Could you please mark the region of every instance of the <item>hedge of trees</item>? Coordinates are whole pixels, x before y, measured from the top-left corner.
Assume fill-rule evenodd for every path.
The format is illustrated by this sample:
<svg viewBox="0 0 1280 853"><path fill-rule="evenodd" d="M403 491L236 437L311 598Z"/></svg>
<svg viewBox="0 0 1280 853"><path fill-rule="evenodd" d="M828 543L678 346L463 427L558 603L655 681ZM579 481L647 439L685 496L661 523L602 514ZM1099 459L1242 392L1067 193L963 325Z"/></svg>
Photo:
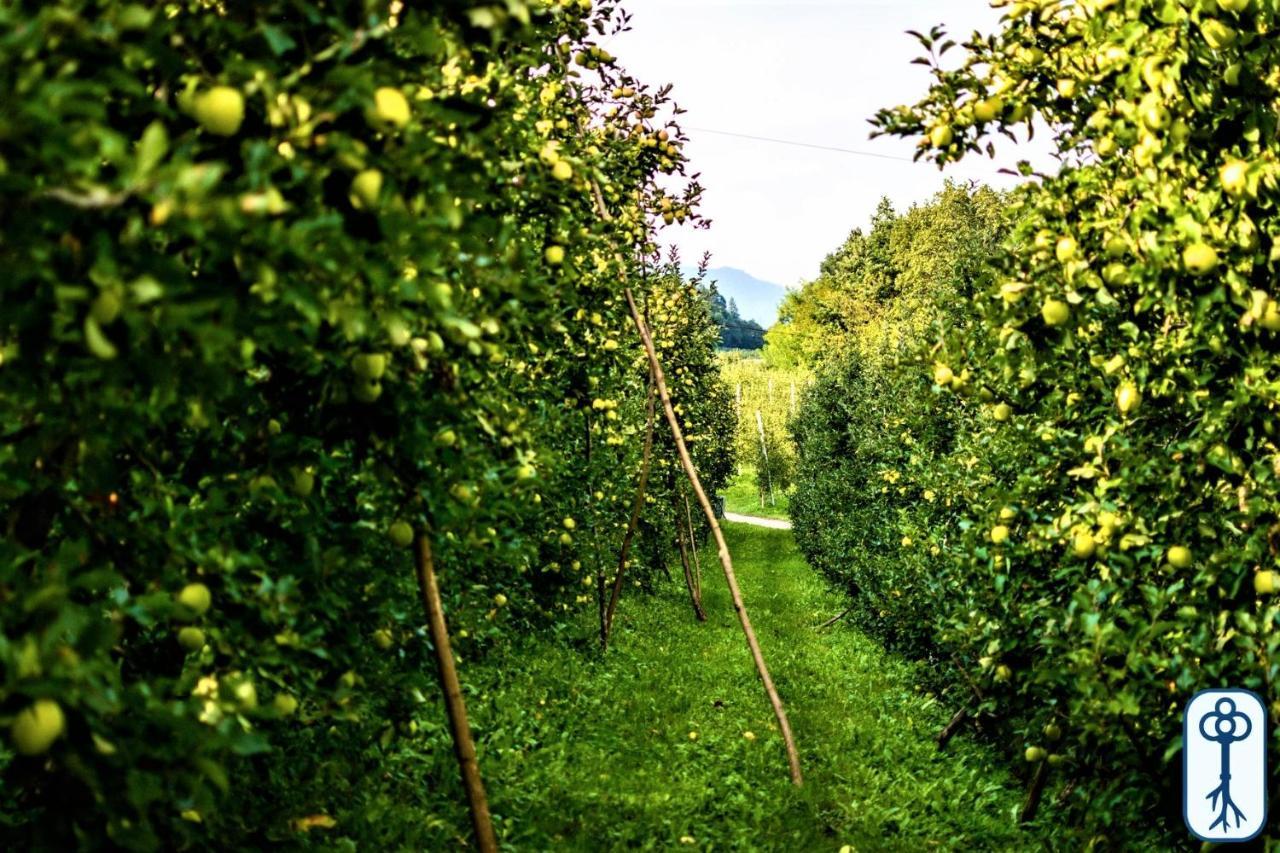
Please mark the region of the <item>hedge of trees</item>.
<svg viewBox="0 0 1280 853"><path fill-rule="evenodd" d="M1256 0L1047 2L1008 3L997 32L967 40L968 55L956 63L941 30L918 34L936 81L919 104L882 111L879 130L920 139L921 156L942 163L985 151L993 136L1036 125L1052 131L1062 170L1030 183L1010 199L1009 240L958 292L939 279L933 301L946 323L919 336L917 355L882 374L846 360L835 367L801 422L801 489L793 504L805 547L854 589L862 614L932 654L957 699L1037 767L1082 843L1099 844L1149 825L1179 832L1181 711L1196 689L1231 685L1266 696L1275 722L1277 529L1276 366L1277 156L1275 4ZM837 389L867 387L861 399L880 399L874 387L911 388L905 412L845 406L852 426L815 419L845 398ZM823 475L819 467L841 457L858 458L843 474ZM893 426L895 446L876 440L876 426ZM823 528L836 504L852 516ZM877 476L881 498L865 509L849 498L875 498Z"/></svg>
<svg viewBox="0 0 1280 853"><path fill-rule="evenodd" d="M11 733L0 753L0 837L13 849L118 846L139 849L276 846L325 830L328 844L441 848L459 843L414 810L423 789L459 784L421 756L420 726L440 727L435 670L408 544L432 552L459 659L484 654L511 632L564 623L601 606L634 495L646 421L649 373L621 289L628 283L649 315L703 479L717 489L731 466L731 425L714 361L715 332L696 286L654 258L654 221L694 219L700 187L684 176L683 137L666 94L630 77L600 45L626 18L586 0L398 2L135 3L64 0L0 5L0 265L0 721ZM645 521L653 540L670 543L675 519L674 448L660 421Z"/></svg>

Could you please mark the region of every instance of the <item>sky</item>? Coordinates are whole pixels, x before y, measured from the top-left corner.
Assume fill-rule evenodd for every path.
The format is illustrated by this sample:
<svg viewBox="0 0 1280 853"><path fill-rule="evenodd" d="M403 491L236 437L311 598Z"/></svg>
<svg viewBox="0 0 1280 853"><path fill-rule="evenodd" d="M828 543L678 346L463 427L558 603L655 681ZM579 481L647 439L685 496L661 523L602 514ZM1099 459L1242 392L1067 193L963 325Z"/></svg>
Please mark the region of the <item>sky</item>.
<svg viewBox="0 0 1280 853"><path fill-rule="evenodd" d="M962 43L974 30L993 32L999 17L985 0L623 0L632 17L632 30L614 37L605 44L637 78L651 85L674 84L673 98L687 112L680 120L690 138L685 150L706 189L701 213L713 221L710 231L674 228L663 231L663 241L678 245L686 262L710 250L713 266L736 267L765 280L792 287L816 276L821 261L839 246L855 227L866 227L881 197L887 196L900 211L933 195L946 177L981 180L998 187L1011 187L1017 179L998 172L1025 157L1044 164L1044 142L1027 147L998 142L996 161L974 155L940 173L938 166L749 140L720 134L733 133L876 153L909 161L915 151L912 140L869 139L869 120L879 108L918 101L931 80L927 68L909 62L920 53L919 44L904 31L942 24Z"/></svg>

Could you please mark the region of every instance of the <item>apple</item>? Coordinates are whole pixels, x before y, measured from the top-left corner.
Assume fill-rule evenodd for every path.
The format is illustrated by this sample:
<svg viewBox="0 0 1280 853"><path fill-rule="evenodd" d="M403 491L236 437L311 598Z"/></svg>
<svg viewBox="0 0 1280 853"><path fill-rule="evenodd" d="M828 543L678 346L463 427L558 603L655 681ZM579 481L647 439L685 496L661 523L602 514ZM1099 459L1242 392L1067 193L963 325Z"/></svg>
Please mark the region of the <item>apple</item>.
<svg viewBox="0 0 1280 853"><path fill-rule="evenodd" d="M395 546L403 548L412 544L414 537L414 531L412 526L407 522L403 520L397 520L390 525L387 534L390 540Z"/></svg>
<svg viewBox="0 0 1280 853"><path fill-rule="evenodd" d="M182 647L190 652L195 652L200 650L205 645L206 637L204 631L197 627L191 626L185 626L178 633L177 638L179 643Z"/></svg>
<svg viewBox="0 0 1280 853"><path fill-rule="evenodd" d="M1118 409L1123 415L1127 415L1139 407L1142 399L1141 394L1133 383L1126 382L1120 385L1116 392L1116 404Z"/></svg>
<svg viewBox="0 0 1280 853"><path fill-rule="evenodd" d="M1186 546L1176 545L1168 549L1166 559L1169 565L1177 569L1185 569L1191 566L1193 559L1191 551Z"/></svg>
<svg viewBox="0 0 1280 853"><path fill-rule="evenodd" d="M954 378L953 372L949 366L940 363L935 365L933 374L934 382L939 385L944 386L950 385Z"/></svg>
<svg viewBox="0 0 1280 853"><path fill-rule="evenodd" d="M437 433L434 439L434 443L440 447L451 447L457 444L457 435L454 430L446 428Z"/></svg>
<svg viewBox="0 0 1280 853"><path fill-rule="evenodd" d="M299 497L305 498L310 496L313 492L315 481L314 474L304 469L299 469L294 473L293 484L293 492Z"/></svg>
<svg viewBox="0 0 1280 853"><path fill-rule="evenodd" d="M994 680L1001 683L1008 682L1012 676L1012 670L1007 664L1000 664L995 669Z"/></svg>
<svg viewBox="0 0 1280 853"><path fill-rule="evenodd" d="M552 266L558 266L564 263L566 253L564 247L559 245L550 245L545 249L544 258L546 263Z"/></svg>
<svg viewBox="0 0 1280 853"><path fill-rule="evenodd" d="M1248 164L1242 160L1231 159L1221 167L1219 175L1224 190L1233 197L1239 198L1247 191Z"/></svg>
<svg viewBox="0 0 1280 853"><path fill-rule="evenodd" d="M1202 242L1197 242L1186 247L1183 252L1183 261L1188 271L1195 275L1204 275L1215 269L1218 263L1218 254L1212 246Z"/></svg>
<svg viewBox="0 0 1280 853"><path fill-rule="evenodd" d="M1256 594L1260 595L1271 594L1275 593L1280 584L1277 583L1276 572L1267 570L1257 572L1254 576L1254 586Z"/></svg>
<svg viewBox="0 0 1280 853"><path fill-rule="evenodd" d="M375 644L381 649L385 651L391 649L394 644L394 639L391 631L385 628L381 628L374 632L373 637Z"/></svg>
<svg viewBox="0 0 1280 853"><path fill-rule="evenodd" d="M936 148L946 148L952 144L954 137L954 133L952 127L947 124L941 124L933 127L929 137L931 144Z"/></svg>
<svg viewBox="0 0 1280 853"><path fill-rule="evenodd" d="M19 754L31 756L45 753L65 731L65 716L59 704L51 699L38 699L15 717L11 727L11 736L16 750Z"/></svg>
<svg viewBox="0 0 1280 853"><path fill-rule="evenodd" d="M356 376L363 380L379 380L384 376L387 365L387 355L382 353L369 353L354 356L351 363L352 369Z"/></svg>
<svg viewBox="0 0 1280 853"><path fill-rule="evenodd" d="M1059 725L1055 723L1047 723L1043 729L1043 733L1048 740L1055 742L1061 739L1062 735L1062 731Z"/></svg>
<svg viewBox="0 0 1280 853"><path fill-rule="evenodd" d="M1011 416L1012 412L1011 407L1006 403L999 403L992 408L992 417L998 422L1007 422Z"/></svg>
<svg viewBox="0 0 1280 853"><path fill-rule="evenodd" d="M372 209L377 207L383 184L383 176L380 170L374 169L367 169L358 173L352 181L350 189L350 200L353 206L358 209Z"/></svg>
<svg viewBox="0 0 1280 853"><path fill-rule="evenodd" d="M1064 236L1057 241L1055 248L1055 254L1059 263L1066 263L1076 258L1078 254L1078 243L1072 236Z"/></svg>
<svg viewBox="0 0 1280 853"><path fill-rule="evenodd" d="M211 608L211 592L205 584L196 582L184 586L176 598L177 603L195 616L202 616Z"/></svg>
<svg viewBox="0 0 1280 853"><path fill-rule="evenodd" d="M565 517L562 522L564 528L568 530L572 530L576 528L576 521L571 517Z"/></svg>
<svg viewBox="0 0 1280 853"><path fill-rule="evenodd" d="M1118 261L1113 261L1105 266L1102 273L1103 280L1108 284L1114 286L1123 284L1128 281L1128 267L1124 264Z"/></svg>
<svg viewBox="0 0 1280 853"><path fill-rule="evenodd" d="M1046 759L1048 764L1053 767L1058 767L1065 763L1066 759L1063 755L1053 753L1055 754L1049 754Z"/></svg>
<svg viewBox="0 0 1280 853"><path fill-rule="evenodd" d="M558 160L552 167L551 173L553 178L559 181L569 181L573 176L573 168L566 160Z"/></svg>
<svg viewBox="0 0 1280 853"><path fill-rule="evenodd" d="M1238 14L1247 10L1250 4L1250 0L1218 0L1218 5L1222 10Z"/></svg>
<svg viewBox="0 0 1280 853"><path fill-rule="evenodd" d="M507 597L502 593L498 593L493 597L493 601L496 606L501 607L506 606L508 602Z"/></svg>
<svg viewBox="0 0 1280 853"><path fill-rule="evenodd" d="M1004 106L1003 100L997 96L980 101L974 105L973 111L976 119L980 122L990 122L994 120L1003 112Z"/></svg>
<svg viewBox="0 0 1280 853"><path fill-rule="evenodd" d="M999 512L999 518L1003 521L1009 521L1015 518L1017 514L1016 509L1010 506L1004 506Z"/></svg>
<svg viewBox="0 0 1280 853"><path fill-rule="evenodd" d="M1041 313L1044 321L1048 326L1058 326L1066 323L1070 315L1070 310L1069 306L1066 302L1052 299L1048 299L1043 304Z"/></svg>
<svg viewBox="0 0 1280 853"><path fill-rule="evenodd" d="M1092 534L1087 531L1083 531L1074 535L1071 546L1073 555L1079 559L1087 559L1095 554L1096 546L1096 542Z"/></svg>
<svg viewBox="0 0 1280 853"><path fill-rule="evenodd" d="M380 397L382 393L382 387L380 382L376 380L365 380L361 379L356 381L352 387L352 393L356 400L363 403L372 403L377 401Z"/></svg>
<svg viewBox="0 0 1280 853"><path fill-rule="evenodd" d="M1104 251L1109 258L1117 259L1122 258L1128 253L1128 243L1120 235L1113 235L1106 240L1104 247Z"/></svg>
<svg viewBox="0 0 1280 853"><path fill-rule="evenodd" d="M404 128L408 123L411 115L409 102L401 91L392 87L380 87L375 91L373 103L367 108L365 114L367 122L376 129Z"/></svg>
<svg viewBox="0 0 1280 853"><path fill-rule="evenodd" d="M276 712L283 717L288 717L295 713L299 704L297 699L292 695L285 693L279 693L274 697L273 706Z"/></svg>
<svg viewBox="0 0 1280 853"><path fill-rule="evenodd" d="M1005 525L1001 524L993 527L990 532L990 539L992 543L998 545L1004 543L1009 538L1009 528Z"/></svg>
<svg viewBox="0 0 1280 853"><path fill-rule="evenodd" d="M226 86L216 86L194 97L192 104L193 116L205 130L213 134L223 136L231 136L237 133L243 122L245 111L244 97L239 90Z"/></svg>
<svg viewBox="0 0 1280 853"><path fill-rule="evenodd" d="M1047 756L1047 752L1044 748L1037 746L1031 746L1026 748L1024 755L1027 762L1032 763L1037 763L1044 760Z"/></svg>

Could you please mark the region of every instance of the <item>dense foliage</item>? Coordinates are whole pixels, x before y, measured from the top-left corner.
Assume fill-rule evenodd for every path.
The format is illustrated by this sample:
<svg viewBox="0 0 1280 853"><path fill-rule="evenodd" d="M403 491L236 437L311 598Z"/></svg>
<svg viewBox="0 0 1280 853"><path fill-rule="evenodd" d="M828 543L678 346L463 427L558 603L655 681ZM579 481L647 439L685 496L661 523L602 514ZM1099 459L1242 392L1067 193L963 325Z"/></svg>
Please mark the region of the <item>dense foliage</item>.
<svg viewBox="0 0 1280 853"><path fill-rule="evenodd" d="M275 845L307 831L373 847L445 848L458 843L416 811L425 789L457 785L443 743L422 743L419 726L439 732L432 665L406 543L423 530L435 548L458 654L464 661L530 624L553 624L596 602L630 506L645 419L646 374L620 288L628 280L647 305L709 488L727 476L731 426L708 413L728 410L713 358L714 333L696 288L674 269L631 260L653 251L653 221L692 219L700 188L683 177L682 137L665 94L630 78L599 45L626 17L588 2L315 2L138 4L63 0L0 4L0 264L0 718L12 734L1 754L0 836L12 849L112 845L141 849ZM650 524L672 515L671 479L656 478ZM660 430L657 465L671 467L669 436Z"/></svg>
<svg viewBox="0 0 1280 853"><path fill-rule="evenodd" d="M733 397L733 412L736 416L735 441L736 457L744 474L752 479L761 506L775 506L791 488L795 476L796 451L790 424L797 415L803 391L812 378L806 368L772 365L757 357L734 352L720 354L722 374Z"/></svg>
<svg viewBox="0 0 1280 853"><path fill-rule="evenodd" d="M1276 4L1259 0L1049 0L1008 4L998 33L972 38L958 67L940 64L950 45L939 30L920 36L936 81L922 103L881 112L876 121L884 132L921 137L921 154L942 163L985 149L991 136L1039 121L1051 130L1063 168L1016 193L1009 208L1014 231L975 284L962 319L915 342L926 350L913 366L887 373L895 388L915 382L914 400L937 394L937 411L910 406L897 445L877 449L860 418L845 432L834 417L801 437L802 458L816 475L794 503L806 547L838 572L839 559L897 538L935 559L874 564L846 576L870 614L896 612L882 603L899 594L917 604L897 609L896 630L923 636L975 709L1012 732L1011 751L1043 746L1061 762L1062 804L1088 841L1157 816L1178 828L1181 707L1197 689L1230 685L1259 691L1276 712L1276 608L1265 596L1276 589L1279 452L1275 437L1278 310L1274 301L1277 220ZM871 496L870 478L881 468L888 483L867 524L840 534L820 526L836 497ZM819 471L830 454L863 455L847 490ZM830 394L807 409L816 416L844 397ZM847 378L867 375L847 361L839 369ZM941 286L934 301L946 308L954 297Z"/></svg>

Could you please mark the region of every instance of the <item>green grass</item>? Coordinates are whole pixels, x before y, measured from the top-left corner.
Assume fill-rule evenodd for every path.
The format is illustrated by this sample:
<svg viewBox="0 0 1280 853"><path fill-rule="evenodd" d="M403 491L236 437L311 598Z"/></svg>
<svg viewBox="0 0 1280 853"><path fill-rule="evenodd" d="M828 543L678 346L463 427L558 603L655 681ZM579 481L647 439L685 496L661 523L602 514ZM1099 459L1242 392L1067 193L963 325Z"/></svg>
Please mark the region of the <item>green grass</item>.
<svg viewBox="0 0 1280 853"><path fill-rule="evenodd" d="M781 490L775 490L774 496L775 502L771 504L767 497L762 508L755 478L755 469L744 466L734 478L730 481L725 490L726 511L739 514L778 519L789 519L789 495Z"/></svg>
<svg viewBox="0 0 1280 853"><path fill-rule="evenodd" d="M856 850L1027 849L1039 846L1036 834L1019 831L1013 819L1023 791L997 754L962 733L940 754L932 739L948 718L947 710L915 689L914 668L851 628L813 629L843 606L797 555L790 533L730 524L726 529L748 609L799 743L806 777L803 789L791 786L781 739L755 672L718 566L704 561L704 598L710 621L697 624L683 589L673 584L653 596L629 595L620 604L613 645L604 659L589 646L590 623L562 640L534 637L480 664L462 663L471 714L480 747L480 760L503 845L518 850L723 850L836 851L847 843ZM451 847L468 835L466 811L443 733L443 711L439 706L431 773L448 782L428 794L434 814L424 815Z"/></svg>

